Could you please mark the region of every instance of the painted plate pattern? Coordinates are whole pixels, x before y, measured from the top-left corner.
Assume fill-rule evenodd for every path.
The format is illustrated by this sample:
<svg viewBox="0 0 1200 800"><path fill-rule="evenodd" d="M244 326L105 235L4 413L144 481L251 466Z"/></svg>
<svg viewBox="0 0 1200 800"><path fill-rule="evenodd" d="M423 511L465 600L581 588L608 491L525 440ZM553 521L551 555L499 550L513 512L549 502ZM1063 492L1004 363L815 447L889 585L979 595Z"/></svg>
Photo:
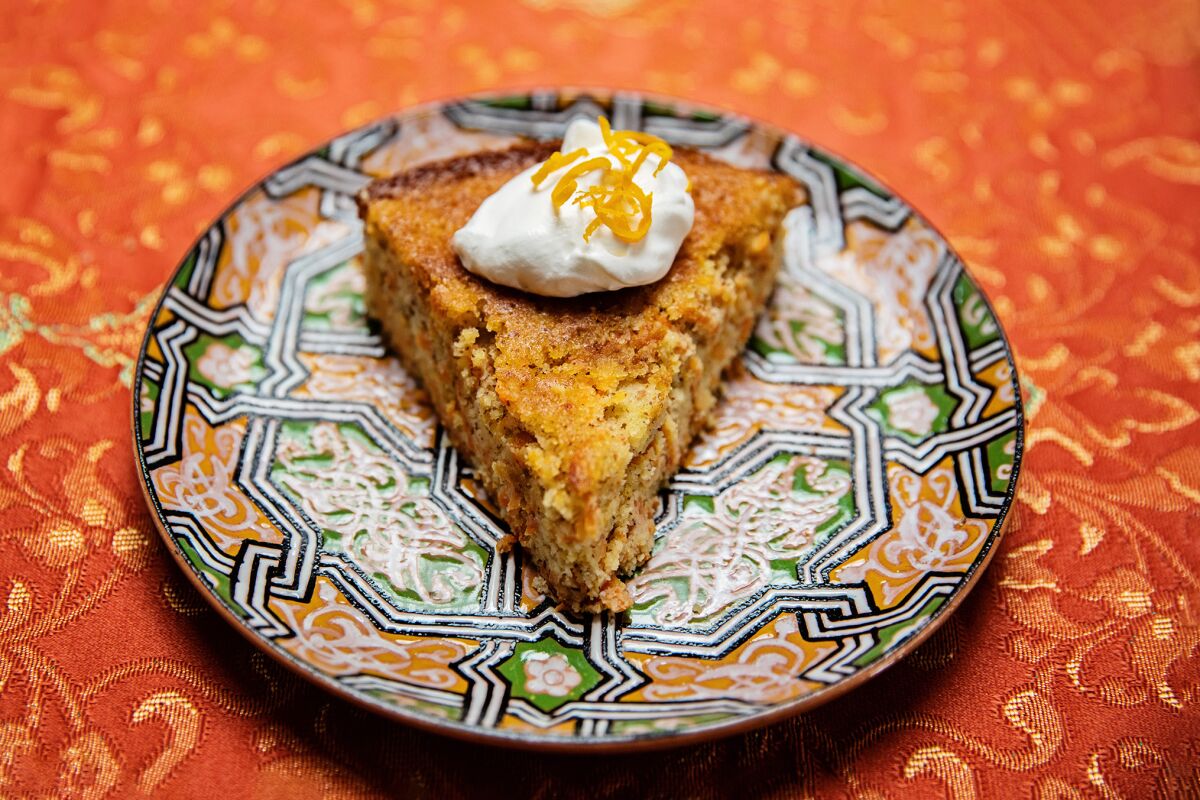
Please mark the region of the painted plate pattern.
<svg viewBox="0 0 1200 800"><path fill-rule="evenodd" d="M1010 353L992 310L944 239L897 197L832 154L738 118L627 94L548 92L428 106L352 132L275 173L244 196L204 233L166 288L146 336L135 385L136 440L148 497L174 553L215 604L271 653L328 687L385 713L445 731L541 746L620 746L679 740L753 725L826 699L886 665L930 631L974 580L995 544L1019 468L1023 419ZM467 466L447 443L419 385L388 355L362 307L361 228L351 197L372 178L430 160L506 144L519 136L558 137L572 118L607 113L616 127L642 129L742 165L781 170L806 184L812 201L789 214L786 263L770 306L728 382L715 419L661 498L655 554L629 585L635 605L625 617L564 615L537 592L519 553L498 552L504 531Z"/></svg>

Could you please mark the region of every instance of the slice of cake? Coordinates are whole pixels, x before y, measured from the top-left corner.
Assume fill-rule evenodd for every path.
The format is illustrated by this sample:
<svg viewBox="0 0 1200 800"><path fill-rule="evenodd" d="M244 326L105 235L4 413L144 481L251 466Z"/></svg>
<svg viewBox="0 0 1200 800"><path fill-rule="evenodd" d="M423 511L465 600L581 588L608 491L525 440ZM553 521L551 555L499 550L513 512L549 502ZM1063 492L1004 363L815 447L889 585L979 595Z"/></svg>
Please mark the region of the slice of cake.
<svg viewBox="0 0 1200 800"><path fill-rule="evenodd" d="M454 445L471 463L503 519L560 604L575 610L625 610L631 602L622 578L645 562L652 550L657 493L679 467L686 449L715 403L721 373L742 349L772 288L778 265L782 217L804 199L801 187L782 175L736 168L694 151L676 150L672 157L689 179L695 219L665 277L647 285L564 298L542 296L495 284L466 270L451 243L482 203L513 178L553 156L558 142L524 144L425 165L369 185L357 199L364 222L368 312L381 323L391 348L424 384Z"/></svg>

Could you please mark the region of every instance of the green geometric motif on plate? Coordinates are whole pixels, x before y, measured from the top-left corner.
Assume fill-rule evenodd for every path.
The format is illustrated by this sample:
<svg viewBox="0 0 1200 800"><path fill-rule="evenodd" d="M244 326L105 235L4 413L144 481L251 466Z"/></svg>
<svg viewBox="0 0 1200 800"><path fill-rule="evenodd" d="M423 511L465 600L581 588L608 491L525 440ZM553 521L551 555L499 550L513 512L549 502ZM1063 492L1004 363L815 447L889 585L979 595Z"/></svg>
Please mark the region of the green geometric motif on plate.
<svg viewBox="0 0 1200 800"><path fill-rule="evenodd" d="M630 720L620 720L612 722L611 733L624 735L661 733L667 731L676 731L698 726L713 724L737 716L733 713L708 713L692 716L685 716L664 719Z"/></svg>
<svg viewBox="0 0 1200 800"><path fill-rule="evenodd" d="M565 647L552 638L544 638L534 642L521 642L515 646L513 654L496 668L512 684L512 697L524 698L545 712L550 712L566 703L580 698L600 682L601 676L578 649Z"/></svg>
<svg viewBox="0 0 1200 800"><path fill-rule="evenodd" d="M889 199L892 195L880 185L840 160L834 159L817 152L813 152L811 157L828 165L834 171L837 188L839 193L855 188L863 188L881 198Z"/></svg>
<svg viewBox="0 0 1200 800"><path fill-rule="evenodd" d="M867 412L880 422L886 432L900 437L915 445L933 434L948 430L949 417L957 405L957 400L949 395L941 384L927 385L910 379L899 386L886 390L868 407Z"/></svg>
<svg viewBox="0 0 1200 800"><path fill-rule="evenodd" d="M146 380L141 383L141 394L139 398L139 409L138 418L140 439L147 440L150 436L154 413L153 409L158 399L160 391L159 385L155 382Z"/></svg>
<svg viewBox="0 0 1200 800"><path fill-rule="evenodd" d="M530 96L526 94L491 98L481 101L482 104L493 108L524 109L529 109L533 103Z"/></svg>
<svg viewBox="0 0 1200 800"><path fill-rule="evenodd" d="M768 309L748 343L748 347L773 363L799 363L829 365L846 365L846 351L844 337L846 313L800 287L792 288L785 284L778 290L781 294L787 292L793 294L789 317L777 318L773 309Z"/></svg>
<svg viewBox="0 0 1200 800"><path fill-rule="evenodd" d="M302 324L304 328L314 330L364 330L368 327L363 296L363 284L361 272L354 262L348 261L334 267L311 279L308 284Z"/></svg>
<svg viewBox="0 0 1200 800"><path fill-rule="evenodd" d="M840 484L850 485L851 466L849 462L840 460L831 460L826 462L825 470L821 472L818 479L810 482L810 476L805 471L797 471L793 481L793 493L813 498L824 497L827 493L823 486L829 483L831 479ZM856 505L853 493L847 492L836 496L836 500L832 514L815 529L814 545L821 544L852 521L856 514ZM793 566L796 558L791 559Z"/></svg>
<svg viewBox="0 0 1200 800"><path fill-rule="evenodd" d="M436 703L413 698L383 689L373 688L364 690L366 694L385 702L396 703L412 710L421 712L432 717L449 720L455 719L461 712L461 708L457 706L441 705Z"/></svg>
<svg viewBox="0 0 1200 800"><path fill-rule="evenodd" d="M232 610L241 617L247 616L245 610L232 596L229 576L207 565L191 543L185 537L176 537L175 541L189 563L202 574L204 580L224 602Z"/></svg>
<svg viewBox="0 0 1200 800"><path fill-rule="evenodd" d="M987 461L990 471L990 487L992 492L1003 495L1007 490L1011 479L1013 466L1015 458L1016 436L1015 432L1006 434L990 442L987 446Z"/></svg>
<svg viewBox="0 0 1200 800"><path fill-rule="evenodd" d="M999 338L999 326L978 289L967 274L963 273L958 279L953 290L953 295L959 321L966 338L966 342L969 348L974 350Z"/></svg>
<svg viewBox="0 0 1200 800"><path fill-rule="evenodd" d="M945 603L945 597L935 597L928 601L916 614L901 621L880 629L876 632L877 642L873 648L854 661L857 666L864 667L875 662L905 638L921 628L926 620L939 608Z"/></svg>
<svg viewBox="0 0 1200 800"><path fill-rule="evenodd" d="M185 260L180 266L171 284L177 288L186 290L193 274L197 260L197 252L194 250L188 254Z"/></svg>
<svg viewBox="0 0 1200 800"><path fill-rule="evenodd" d="M189 367L188 375L190 380L206 387L219 399L235 393L251 390L266 374L261 351L258 347L247 343L237 333L218 338L202 333L192 342L183 348Z"/></svg>

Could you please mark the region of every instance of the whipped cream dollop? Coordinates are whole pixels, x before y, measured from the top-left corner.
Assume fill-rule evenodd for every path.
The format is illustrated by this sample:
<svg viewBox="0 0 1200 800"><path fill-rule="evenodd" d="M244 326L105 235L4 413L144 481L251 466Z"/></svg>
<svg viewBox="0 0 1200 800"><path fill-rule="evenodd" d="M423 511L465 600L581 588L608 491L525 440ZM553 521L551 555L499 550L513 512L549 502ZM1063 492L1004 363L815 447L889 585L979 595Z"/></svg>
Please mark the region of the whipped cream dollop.
<svg viewBox="0 0 1200 800"><path fill-rule="evenodd" d="M623 165L606 144L604 133L596 122L581 119L570 123L560 152L569 155L582 148L587 153L546 174L536 185L533 178L542 165L525 170L484 200L467 224L452 236L452 246L466 269L496 283L544 296L568 297L653 283L666 275L694 222L694 208L687 176L679 166L653 152L647 154L631 180L648 196L650 226L636 242L623 238L606 225L594 225L598 215L593 208L570 199L557 206L551 197L555 188L573 168L593 158L607 158L615 169ZM577 198L603 179L603 170L592 170L576 177L572 198Z"/></svg>

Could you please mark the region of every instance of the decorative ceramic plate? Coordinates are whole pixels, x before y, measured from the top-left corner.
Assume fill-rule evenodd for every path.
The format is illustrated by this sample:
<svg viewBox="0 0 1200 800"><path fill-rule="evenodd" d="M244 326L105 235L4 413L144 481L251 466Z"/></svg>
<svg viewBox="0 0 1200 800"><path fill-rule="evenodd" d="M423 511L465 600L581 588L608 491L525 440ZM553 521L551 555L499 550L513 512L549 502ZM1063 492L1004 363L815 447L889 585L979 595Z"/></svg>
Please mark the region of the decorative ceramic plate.
<svg viewBox="0 0 1200 800"><path fill-rule="evenodd" d="M136 448L149 501L171 552L214 606L265 650L314 681L369 708L441 732L538 747L588 748L672 743L745 729L815 705L862 681L916 646L965 595L989 559L1011 500L1021 454L1022 413L1010 351L990 306L943 238L901 199L843 161L801 140L732 116L628 94L547 92L449 103L414 110L345 135L275 173L248 192L205 232L170 280L147 331L135 383ZM420 387L387 352L362 307L361 238L353 195L370 180L422 162L505 145L519 137L558 138L572 118L602 113L617 127L644 130L740 165L780 170L805 183L812 201L789 215L786 260L773 299L726 387L712 427L696 441L682 471L662 493L654 556L629 584L634 607L625 615L572 616L536 592L521 554L496 548L505 531L464 462L447 442Z"/></svg>

